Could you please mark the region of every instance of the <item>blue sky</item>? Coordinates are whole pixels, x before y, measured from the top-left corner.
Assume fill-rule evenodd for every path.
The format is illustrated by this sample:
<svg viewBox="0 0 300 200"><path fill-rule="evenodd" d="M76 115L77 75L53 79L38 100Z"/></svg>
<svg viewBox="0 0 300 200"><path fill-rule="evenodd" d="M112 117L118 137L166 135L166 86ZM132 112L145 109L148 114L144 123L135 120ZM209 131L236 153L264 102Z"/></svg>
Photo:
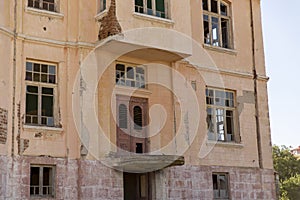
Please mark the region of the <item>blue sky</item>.
<svg viewBox="0 0 300 200"><path fill-rule="evenodd" d="M272 140L273 144L291 146L295 147L300 146L300 104L300 75L299 77L300 71L300 16L299 12L300 4L300 0L261 0L262 8L262 13L264 40L265 55L266 63L267 73L270 78L268 85L270 113Z"/></svg>

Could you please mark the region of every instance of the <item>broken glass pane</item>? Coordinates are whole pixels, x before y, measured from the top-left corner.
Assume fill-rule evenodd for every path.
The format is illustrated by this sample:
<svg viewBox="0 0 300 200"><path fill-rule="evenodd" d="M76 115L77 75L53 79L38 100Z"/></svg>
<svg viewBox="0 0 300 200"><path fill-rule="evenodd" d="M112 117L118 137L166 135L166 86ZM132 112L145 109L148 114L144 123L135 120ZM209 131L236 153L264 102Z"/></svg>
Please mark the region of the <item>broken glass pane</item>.
<svg viewBox="0 0 300 200"><path fill-rule="evenodd" d="M227 16L228 15L228 11L227 6L223 3L220 4L221 15Z"/></svg>
<svg viewBox="0 0 300 200"><path fill-rule="evenodd" d="M127 67L126 72L126 77L130 79L134 79L134 71L133 67Z"/></svg>
<svg viewBox="0 0 300 200"><path fill-rule="evenodd" d="M215 17L212 17L212 45L215 46L219 46L219 22L218 24L219 19Z"/></svg>
<svg viewBox="0 0 300 200"><path fill-rule="evenodd" d="M209 24L209 20L208 15L203 15L203 20L204 36L204 43L206 44L210 44L210 39Z"/></svg>
<svg viewBox="0 0 300 200"><path fill-rule="evenodd" d="M225 140L225 136L224 133L225 135L224 124L224 110L222 109L216 109L216 124L218 136L218 140L223 141Z"/></svg>

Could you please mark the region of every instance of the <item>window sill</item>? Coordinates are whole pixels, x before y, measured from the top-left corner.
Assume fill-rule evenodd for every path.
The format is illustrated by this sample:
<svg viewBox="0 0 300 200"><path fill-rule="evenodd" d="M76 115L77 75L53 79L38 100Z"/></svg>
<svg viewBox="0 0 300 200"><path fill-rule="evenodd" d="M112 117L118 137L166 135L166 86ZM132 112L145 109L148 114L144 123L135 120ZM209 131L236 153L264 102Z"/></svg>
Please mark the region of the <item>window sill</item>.
<svg viewBox="0 0 300 200"><path fill-rule="evenodd" d="M164 18L162 18L150 15L139 13L134 12L133 15L134 17L145 20L158 22L161 23L169 25L174 25L175 22L172 20Z"/></svg>
<svg viewBox="0 0 300 200"><path fill-rule="evenodd" d="M215 146L219 147L234 148L243 148L244 146L244 145L240 143L230 142L224 142L218 141L208 140L206 143L207 146Z"/></svg>
<svg viewBox="0 0 300 200"><path fill-rule="evenodd" d="M39 195L30 195L30 199L54 199L54 196L50 196L49 194L49 196Z"/></svg>
<svg viewBox="0 0 300 200"><path fill-rule="evenodd" d="M33 8L29 7L27 7L26 6L25 11L31 14L37 15L41 15L46 17L50 17L62 19L65 16L61 13L53 12L40 9Z"/></svg>
<svg viewBox="0 0 300 200"><path fill-rule="evenodd" d="M204 49L212 50L215 51L223 53L226 53L232 55L237 55L237 51L233 49L224 48L216 46L209 45L207 44L203 44Z"/></svg>
<svg viewBox="0 0 300 200"><path fill-rule="evenodd" d="M107 15L108 11L108 9L106 9L100 12L94 17L96 21L100 20L100 19L106 15Z"/></svg>
<svg viewBox="0 0 300 200"><path fill-rule="evenodd" d="M124 86L116 85L114 91L115 94L118 95L134 96L139 97L145 98L149 98L152 93L152 92L146 89L140 88L136 88Z"/></svg>
<svg viewBox="0 0 300 200"><path fill-rule="evenodd" d="M38 126L30 125L23 125L24 130L29 131L35 131L40 130L38 131L43 130L48 131L59 132L59 133L63 131L63 128L55 127L42 126L36 125Z"/></svg>

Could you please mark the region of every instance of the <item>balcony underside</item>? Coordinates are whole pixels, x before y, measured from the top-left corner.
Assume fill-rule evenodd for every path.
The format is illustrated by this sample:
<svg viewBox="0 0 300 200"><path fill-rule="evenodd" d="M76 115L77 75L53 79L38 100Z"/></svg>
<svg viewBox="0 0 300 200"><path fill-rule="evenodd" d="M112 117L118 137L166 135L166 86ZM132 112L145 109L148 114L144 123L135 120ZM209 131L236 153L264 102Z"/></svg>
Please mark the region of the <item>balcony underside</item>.
<svg viewBox="0 0 300 200"><path fill-rule="evenodd" d="M142 173L155 171L163 169L168 167L184 165L185 161L183 156L171 155L159 155L137 154L126 154L122 155L117 153L111 153L103 160L102 160L105 164L112 167L117 170L126 172L135 173Z"/></svg>
<svg viewBox="0 0 300 200"><path fill-rule="evenodd" d="M187 57L191 56L192 52L192 44L190 39L174 31L157 29L138 29L133 31L127 32L121 35L117 35L109 37L99 42L96 50L108 52L112 55L119 57L124 55L132 57L141 58L150 62L159 61L172 62L180 60ZM161 40L157 40L157 38L161 38Z"/></svg>

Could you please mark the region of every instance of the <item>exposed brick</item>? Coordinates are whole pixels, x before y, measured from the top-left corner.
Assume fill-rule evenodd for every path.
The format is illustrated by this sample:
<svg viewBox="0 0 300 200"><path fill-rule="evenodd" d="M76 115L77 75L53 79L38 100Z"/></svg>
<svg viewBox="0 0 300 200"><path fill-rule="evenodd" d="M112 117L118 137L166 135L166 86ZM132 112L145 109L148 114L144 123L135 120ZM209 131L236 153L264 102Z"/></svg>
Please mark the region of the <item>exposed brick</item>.
<svg viewBox="0 0 300 200"><path fill-rule="evenodd" d="M8 115L8 111L2 108L0 108L0 144L6 144L7 138L7 133L8 129L7 131Z"/></svg>
<svg viewBox="0 0 300 200"><path fill-rule="evenodd" d="M100 24L100 28L98 36L98 39L101 40L106 38L112 35L115 35L121 33L121 27L117 19L116 14L116 4L115 0L111 0L111 4L107 13L107 15L106 15L100 19L99 20Z"/></svg>

